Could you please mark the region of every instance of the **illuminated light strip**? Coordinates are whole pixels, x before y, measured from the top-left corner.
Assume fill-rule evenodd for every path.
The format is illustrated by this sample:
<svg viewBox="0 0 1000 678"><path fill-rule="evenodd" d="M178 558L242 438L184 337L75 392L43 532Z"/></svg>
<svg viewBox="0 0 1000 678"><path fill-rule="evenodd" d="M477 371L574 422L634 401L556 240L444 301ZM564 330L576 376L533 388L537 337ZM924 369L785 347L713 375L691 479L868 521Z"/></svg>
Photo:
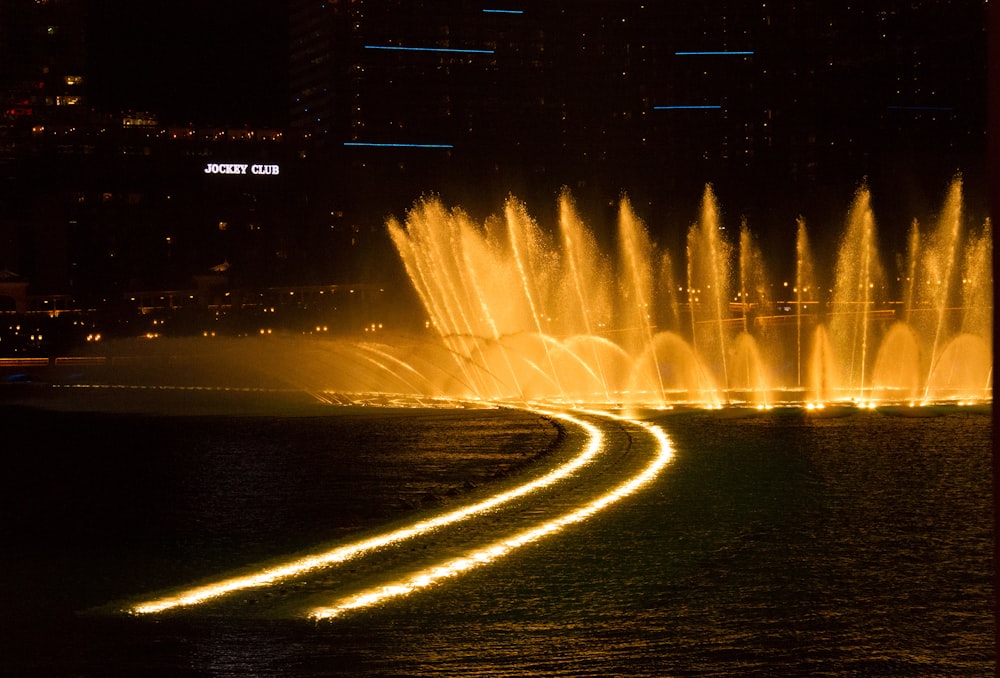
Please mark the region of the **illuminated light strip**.
<svg viewBox="0 0 1000 678"><path fill-rule="evenodd" d="M746 56L753 55L755 51L677 51L673 54L677 56L709 56L713 55L734 56Z"/></svg>
<svg viewBox="0 0 1000 678"><path fill-rule="evenodd" d="M318 620L331 619L350 611L371 606L391 598L404 596L443 580L497 560L512 551L561 530L569 525L583 521L610 505L631 494L655 478L673 457L672 448L665 432L656 425L641 421L629 420L650 432L659 442L659 453L641 473L576 510L472 552L466 555L418 572L402 581L358 593L331 606L313 609L308 617Z"/></svg>
<svg viewBox="0 0 1000 678"><path fill-rule="evenodd" d="M402 51L414 51L448 53L492 54L494 54L496 50L488 49L477 49L445 48L415 47L388 45L364 45L364 49L379 50Z"/></svg>
<svg viewBox="0 0 1000 678"><path fill-rule="evenodd" d="M429 144L407 143L384 143L362 142L344 142L343 146L352 147L395 147L418 148L437 148L450 149L455 147L451 144Z"/></svg>
<svg viewBox="0 0 1000 678"><path fill-rule="evenodd" d="M504 14L522 14L525 12L522 10L498 9L485 9L485 7L482 11L483 13Z"/></svg>
<svg viewBox="0 0 1000 678"><path fill-rule="evenodd" d="M290 562L273 566L252 574L227 579L181 591L173 595L143 602L125 610L132 614L141 615L158 613L175 608L196 605L237 591L269 585L284 579L302 575L310 571L346 561L387 545L401 542L447 525L461 521L490 510L504 503L545 487L567 477L591 461L604 446L603 434L595 425L567 414L534 410L538 414L559 418L577 425L586 430L590 439L583 452L565 464L530 482L471 505L389 532Z"/></svg>
<svg viewBox="0 0 1000 678"><path fill-rule="evenodd" d="M715 110L723 108L721 105L670 105L666 106L654 106L652 110L707 110L711 109Z"/></svg>

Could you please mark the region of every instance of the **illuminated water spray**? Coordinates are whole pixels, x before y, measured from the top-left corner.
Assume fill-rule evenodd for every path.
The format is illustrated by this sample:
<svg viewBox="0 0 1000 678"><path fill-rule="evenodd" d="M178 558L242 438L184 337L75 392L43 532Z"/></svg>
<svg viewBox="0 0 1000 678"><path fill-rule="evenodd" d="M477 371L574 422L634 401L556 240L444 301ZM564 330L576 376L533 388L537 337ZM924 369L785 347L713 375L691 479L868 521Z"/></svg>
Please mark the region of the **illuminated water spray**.
<svg viewBox="0 0 1000 678"><path fill-rule="evenodd" d="M953 182L934 231L925 236L914 223L895 298L883 264L869 191L862 187L848 211L844 235L831 259L833 280L823 282L802 218L795 225L795 275L791 290L770 278L749 224L742 224L736 245L730 242L713 192L705 189L699 220L686 233L682 283L674 279L674 257L659 248L626 199L619 205L617 258L604 256L566 193L559 199L559 238L548 233L511 197L502 215L481 224L429 197L418 202L402 222L390 218L387 228L427 317L428 334L418 341L375 344L330 343L309 358L302 380L319 399L338 390L338 377L380 393L405 392L418 403L426 398L545 404L531 409L584 430L588 440L577 457L543 476L470 505L329 550L128 605L131 614L153 614L204 603L239 591L274 585L485 514L506 503L565 479L597 457L606 445L600 429L579 416L546 410L552 404L610 409L686 404L713 407L723 402L770 407L776 398L813 408L840 401L870 406L881 402L992 401L992 232L988 220L978 232L965 223L960 180ZM664 432L649 422L632 421L629 434L649 435L651 458L645 469L578 507L398 580L312 610L313 618L324 619L420 589L482 565L590 517L649 483L670 462L670 447Z"/></svg>
<svg viewBox="0 0 1000 678"><path fill-rule="evenodd" d="M631 328L637 337L633 350L637 353L649 350L656 379L656 396L663 402L666 397L661 367L654 346L654 333L651 315L653 311L653 290L652 247L644 225L635 215L627 200L623 200L620 208L619 219L622 271L622 297L626 302L624 325Z"/></svg>
<svg viewBox="0 0 1000 678"><path fill-rule="evenodd" d="M559 197L559 237L551 236L511 197L501 218L477 225L455 216L434 199L419 200L403 224L391 220L390 231L437 336L464 360L455 368L475 390L460 396L487 399L668 407L679 403L712 406L722 402L768 407L776 403L859 403L989 400L992 369L992 243L988 221L979 231L965 221L960 179L951 184L935 231L926 237L915 228L905 251L892 257L881 250L870 190L859 188L847 212L844 231L837 246L822 259L812 252L804 219L789 225L788 243L794 243L794 278L790 285L771 276L750 224L742 222L736 242L730 240L715 194L706 186L698 220L688 228L682 258L659 247L626 198L619 204L616 257L602 256L567 193ZM885 259L898 261L895 280L886 274ZM445 237L459 221L462 238Z"/></svg>
<svg viewBox="0 0 1000 678"><path fill-rule="evenodd" d="M610 305L601 292L608 289L604 267L599 264L599 254L593 236L587 231L577 213L568 192L564 191L560 197L560 230L562 237L562 245L568 277L567 288L578 310L578 316L569 318L570 327L579 323L586 337L597 337L597 330L608 325ZM607 403L612 401L609 378L600 354L598 341L587 341L588 352L583 354L593 366L593 370L598 382L598 386Z"/></svg>
<svg viewBox="0 0 1000 678"><path fill-rule="evenodd" d="M706 363L717 366L719 379L728 393L729 375L726 357L727 351L727 321L730 317L728 310L729 306L730 268L733 248L731 244L722 237L718 203L711 189L707 188L702 202L701 219L689 232L687 244L688 262L688 303L691 309L692 339L696 354Z"/></svg>
<svg viewBox="0 0 1000 678"><path fill-rule="evenodd" d="M842 381L839 387L851 398L862 403L866 400L869 388L866 375L874 325L873 316L880 302L887 300L885 275L877 253L875 223L868 188L861 188L858 192L848 217L846 230L838 252L829 325L830 342L837 360Z"/></svg>
<svg viewBox="0 0 1000 678"><path fill-rule="evenodd" d="M946 315L953 288L953 279L961 232L961 183L956 181L950 191L940 218L937 230L928 251L925 261L929 300L934 313L933 322L934 326L930 357L931 369L937 364L942 337L945 332ZM924 395L926 399L930 380L929 371Z"/></svg>
<svg viewBox="0 0 1000 678"><path fill-rule="evenodd" d="M539 288L546 275L545 254L541 246L542 237L535 223L527 214L522 205L509 201L505 208L505 215L513 258L534 327L540 337L547 337L544 325L548 325L548 318L541 303ZM566 395L560 382L560 373L555 370L549 343L543 339L541 343L549 376L556 385L561 401L566 401Z"/></svg>
<svg viewBox="0 0 1000 678"><path fill-rule="evenodd" d="M800 389L803 385L803 334L804 330L803 321L810 302L814 305L818 303L814 297L817 293L812 257L805 222L801 217L797 220L796 241L795 293L796 346L795 359L796 371L796 387Z"/></svg>

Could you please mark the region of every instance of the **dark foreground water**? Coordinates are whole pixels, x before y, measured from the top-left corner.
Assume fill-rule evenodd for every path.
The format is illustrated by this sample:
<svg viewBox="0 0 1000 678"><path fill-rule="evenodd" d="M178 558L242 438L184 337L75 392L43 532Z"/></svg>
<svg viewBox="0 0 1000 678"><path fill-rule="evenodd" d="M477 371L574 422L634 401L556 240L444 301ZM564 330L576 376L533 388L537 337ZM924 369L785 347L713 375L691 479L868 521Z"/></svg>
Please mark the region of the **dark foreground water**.
<svg viewBox="0 0 1000 678"><path fill-rule="evenodd" d="M995 670L989 411L950 408L919 418L869 411L819 419L797 410L753 413L686 411L656 417L675 445L675 458L655 483L590 520L441 586L328 622L192 612L155 618L87 613L94 606L223 572L235 566L292 553L436 506L448 506L518 475L530 475L566 450L556 425L536 415L504 410L416 410L319 406L290 397L205 394L127 395L114 412L116 393L4 400L0 606L0 674L88 676L553 675L923 675L988 676Z"/></svg>

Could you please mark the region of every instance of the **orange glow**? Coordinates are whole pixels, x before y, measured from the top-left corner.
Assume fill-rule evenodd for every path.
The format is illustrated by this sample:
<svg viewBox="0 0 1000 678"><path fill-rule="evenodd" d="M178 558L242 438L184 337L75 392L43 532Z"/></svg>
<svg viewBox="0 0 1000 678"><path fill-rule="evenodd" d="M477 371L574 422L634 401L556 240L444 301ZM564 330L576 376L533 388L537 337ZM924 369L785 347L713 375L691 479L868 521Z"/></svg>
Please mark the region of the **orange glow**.
<svg viewBox="0 0 1000 678"><path fill-rule="evenodd" d="M561 419L582 428L588 435L589 441L581 453L565 464L536 479L478 502L399 529L296 560L266 568L251 574L230 578L180 591L170 595L136 604L126 611L138 615L158 613L175 608L196 605L240 590L261 587L350 560L387 545L400 542L436 529L486 512L504 503L550 485L570 475L586 464L590 463L604 446L603 435L596 426L568 414L535 410L536 413Z"/></svg>
<svg viewBox="0 0 1000 678"><path fill-rule="evenodd" d="M417 572L402 581L368 590L336 602L329 607L316 608L310 613L310 617L319 620L331 619L349 611L374 605L387 599L406 595L467 571L492 562L523 546L555 533L570 525L583 521L637 490L654 479L669 462L673 455L670 443L664 431L656 425L641 421L631 422L646 429L658 442L657 455L643 471L599 497L573 511L459 557Z"/></svg>

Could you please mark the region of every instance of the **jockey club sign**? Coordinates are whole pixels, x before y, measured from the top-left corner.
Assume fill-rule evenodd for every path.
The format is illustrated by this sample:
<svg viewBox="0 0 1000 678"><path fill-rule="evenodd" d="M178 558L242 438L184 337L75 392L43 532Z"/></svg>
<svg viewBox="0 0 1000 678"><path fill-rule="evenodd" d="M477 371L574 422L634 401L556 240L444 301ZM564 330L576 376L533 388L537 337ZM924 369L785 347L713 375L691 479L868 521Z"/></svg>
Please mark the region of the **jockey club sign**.
<svg viewBox="0 0 1000 678"><path fill-rule="evenodd" d="M207 163L204 169L204 174L220 174L243 175L249 174L256 175L268 175L275 176L279 174L280 170L280 166L276 164L256 164L234 163Z"/></svg>

